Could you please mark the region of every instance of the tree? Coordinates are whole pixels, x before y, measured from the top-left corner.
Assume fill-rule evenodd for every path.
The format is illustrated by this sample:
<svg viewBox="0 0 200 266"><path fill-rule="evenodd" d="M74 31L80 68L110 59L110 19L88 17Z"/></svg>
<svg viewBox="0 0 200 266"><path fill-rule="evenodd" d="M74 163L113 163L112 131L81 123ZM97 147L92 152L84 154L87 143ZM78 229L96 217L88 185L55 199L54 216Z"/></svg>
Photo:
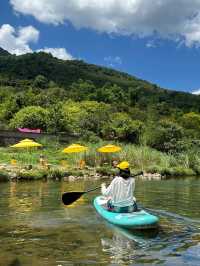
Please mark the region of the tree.
<svg viewBox="0 0 200 266"><path fill-rule="evenodd" d="M96 88L95 88L94 84L90 81L84 81L81 79L79 79L78 82L73 82L71 86L69 88L69 97L74 100L77 101L82 101L87 100L91 98Z"/></svg>
<svg viewBox="0 0 200 266"><path fill-rule="evenodd" d="M194 112L190 112L183 115L181 119L182 126L188 131L188 135L198 138L200 137L200 115Z"/></svg>
<svg viewBox="0 0 200 266"><path fill-rule="evenodd" d="M81 109L85 112L84 116L82 116L80 123L82 128L84 128L95 133L99 136L101 135L101 129L105 123L108 123L110 115L112 112L111 106L109 104L101 103L94 101L84 101L80 103Z"/></svg>
<svg viewBox="0 0 200 266"><path fill-rule="evenodd" d="M12 96L8 97L5 101L0 104L0 119L1 119L8 122L14 115L15 114L17 113L15 112L18 112L20 108L19 107L16 101L16 97L14 95L10 95Z"/></svg>
<svg viewBox="0 0 200 266"><path fill-rule="evenodd" d="M122 88L117 85L116 84L112 85L108 83L101 87L103 88L98 89L96 93L95 100L111 104L116 104L120 105L123 103L129 103L129 100L127 92Z"/></svg>
<svg viewBox="0 0 200 266"><path fill-rule="evenodd" d="M105 124L102 130L102 134L105 139L112 140L114 139L124 141L128 141L133 143L138 144L140 143L140 139L142 132L143 127L143 123L140 121L136 120L132 120L130 116L128 114L124 113L114 113L111 117L110 121Z"/></svg>
<svg viewBox="0 0 200 266"><path fill-rule="evenodd" d="M48 81L46 77L42 75L37 75L34 80L33 85L34 87L42 89L46 89L48 86Z"/></svg>
<svg viewBox="0 0 200 266"><path fill-rule="evenodd" d="M62 107L63 111L63 115L64 114L67 126L68 127L70 132L74 134L75 133L80 134L82 130L81 124L81 120L86 114L85 110L82 109L80 103L75 102L71 100L64 102Z"/></svg>
<svg viewBox="0 0 200 266"><path fill-rule="evenodd" d="M109 116L111 112L111 108L109 104L99 103L95 101L87 101L79 102L81 103L70 101L66 101L63 107L64 114L69 128L71 132L75 133L84 134L84 131L90 131L95 133L100 136L102 126L109 120Z"/></svg>
<svg viewBox="0 0 200 266"><path fill-rule="evenodd" d="M21 109L19 112L18 111L10 122L9 127L14 129L15 128L22 127L33 128L39 128L45 130L46 130L49 113L47 110L41 107L35 106L31 106Z"/></svg>
<svg viewBox="0 0 200 266"><path fill-rule="evenodd" d="M47 131L52 133L63 132L69 132L70 130L68 126L68 124L65 117L62 106L63 105L62 102L60 102L58 103L53 105L47 110L49 111L47 125Z"/></svg>
<svg viewBox="0 0 200 266"><path fill-rule="evenodd" d="M40 106L46 107L50 107L60 101L64 101L66 99L67 93L63 88L55 87L56 88L51 88L44 90L40 90L40 92L36 95L35 96L35 103Z"/></svg>
<svg viewBox="0 0 200 266"><path fill-rule="evenodd" d="M182 127L175 123L167 120L165 120L156 124L151 128L151 132L148 136L147 144L156 149L160 151L165 152L174 153L179 151L179 142L183 139L184 135L184 131Z"/></svg>

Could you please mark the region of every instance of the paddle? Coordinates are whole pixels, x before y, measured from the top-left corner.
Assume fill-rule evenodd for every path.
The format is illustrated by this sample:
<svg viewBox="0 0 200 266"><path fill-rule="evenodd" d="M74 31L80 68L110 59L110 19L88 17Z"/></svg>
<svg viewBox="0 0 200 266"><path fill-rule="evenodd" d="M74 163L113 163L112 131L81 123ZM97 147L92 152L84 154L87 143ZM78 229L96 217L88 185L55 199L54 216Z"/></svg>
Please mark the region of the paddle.
<svg viewBox="0 0 200 266"><path fill-rule="evenodd" d="M83 195L90 192L94 191L101 188L101 186L95 188L93 188L89 190L80 192L81 191L77 192L78 191L72 192L66 192L62 194L62 201L65 205L69 205L76 201L77 200ZM140 172L136 174L130 177L133 177L143 174L143 172Z"/></svg>

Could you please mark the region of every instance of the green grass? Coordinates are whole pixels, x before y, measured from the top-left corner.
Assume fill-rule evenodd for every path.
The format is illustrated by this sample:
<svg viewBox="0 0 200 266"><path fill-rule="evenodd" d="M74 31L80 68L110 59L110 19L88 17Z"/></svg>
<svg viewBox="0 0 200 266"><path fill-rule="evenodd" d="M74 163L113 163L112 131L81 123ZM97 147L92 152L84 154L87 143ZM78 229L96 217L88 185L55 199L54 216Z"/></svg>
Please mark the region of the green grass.
<svg viewBox="0 0 200 266"><path fill-rule="evenodd" d="M111 161L114 159L119 161L128 160L133 171L133 172L141 170L152 173L160 173L167 176L196 175L200 174L200 156L196 153L173 155L165 154L145 146L137 146L129 144L125 144L115 143L122 147L122 151L117 153L109 154L100 154L96 149L108 143L102 142L97 144L79 143L89 147L88 152L73 154L66 154L62 153L63 148L68 145L61 145L56 142L45 139L40 142L44 145L44 149L32 149L30 150L6 148L0 148L0 163L9 164L12 158L16 158L18 166L23 167L30 164L37 168L39 165L39 158L40 154L43 154L51 166L51 170L49 172L49 176L62 178L66 171L78 172L77 168L78 162L82 159L86 161L86 165L90 168L96 168L97 172L105 174L112 174ZM62 161L66 161L67 167L63 170L61 166Z"/></svg>

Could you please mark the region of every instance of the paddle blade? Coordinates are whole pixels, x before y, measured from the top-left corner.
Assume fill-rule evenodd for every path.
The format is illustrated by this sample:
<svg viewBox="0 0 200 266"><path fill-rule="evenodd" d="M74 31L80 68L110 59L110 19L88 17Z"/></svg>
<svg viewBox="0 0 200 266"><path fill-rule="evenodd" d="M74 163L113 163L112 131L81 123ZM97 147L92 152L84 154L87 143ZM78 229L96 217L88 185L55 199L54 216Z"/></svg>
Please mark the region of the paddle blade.
<svg viewBox="0 0 200 266"><path fill-rule="evenodd" d="M85 192L65 192L67 193L63 193L62 198L62 200L65 205L69 205L71 204L80 198Z"/></svg>

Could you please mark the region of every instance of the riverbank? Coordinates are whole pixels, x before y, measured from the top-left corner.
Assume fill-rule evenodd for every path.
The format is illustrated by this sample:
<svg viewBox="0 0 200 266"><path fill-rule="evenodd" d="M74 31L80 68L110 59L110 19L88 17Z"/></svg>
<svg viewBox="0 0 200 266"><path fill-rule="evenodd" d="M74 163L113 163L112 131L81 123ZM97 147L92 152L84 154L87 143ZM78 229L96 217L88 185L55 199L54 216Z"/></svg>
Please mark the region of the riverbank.
<svg viewBox="0 0 200 266"><path fill-rule="evenodd" d="M111 179L117 174L118 170L113 168L103 167L91 168L87 167L84 169L64 169L60 167L55 167L51 169L40 167L33 167L32 169L28 169L28 167L23 168L15 167L11 165L7 165L3 164L4 165L0 165L0 182L11 181L15 182L18 181L44 180L51 180L60 181L62 180L66 182L71 182L79 180L91 180L93 181L110 178ZM144 172L144 173L138 175L137 177L141 179L150 180L159 180L167 178L158 173L148 173Z"/></svg>
<svg viewBox="0 0 200 266"><path fill-rule="evenodd" d="M194 176L200 174L200 168L199 163L200 159L198 155L192 156L189 154L170 155L162 153L145 146L137 146L129 144L116 144L122 146L122 151L118 153L106 154L98 153L97 148L105 144L105 143L92 144L84 143L89 148L87 152L83 153L70 154L66 155L61 152L64 147L55 142L45 139L42 142L44 149L28 150L15 150L11 148L0 148L0 176L2 181L15 180L26 180L49 179L71 181L79 179L100 179L106 177L113 177L116 173L116 169L113 168L111 162L114 160L120 161L125 160L129 161L132 173L143 171L144 175L140 178L149 179L156 179L167 178L171 176L175 177L182 176ZM41 153L44 157L45 161L45 166L41 166L39 160ZM79 163L84 161L84 164Z"/></svg>

